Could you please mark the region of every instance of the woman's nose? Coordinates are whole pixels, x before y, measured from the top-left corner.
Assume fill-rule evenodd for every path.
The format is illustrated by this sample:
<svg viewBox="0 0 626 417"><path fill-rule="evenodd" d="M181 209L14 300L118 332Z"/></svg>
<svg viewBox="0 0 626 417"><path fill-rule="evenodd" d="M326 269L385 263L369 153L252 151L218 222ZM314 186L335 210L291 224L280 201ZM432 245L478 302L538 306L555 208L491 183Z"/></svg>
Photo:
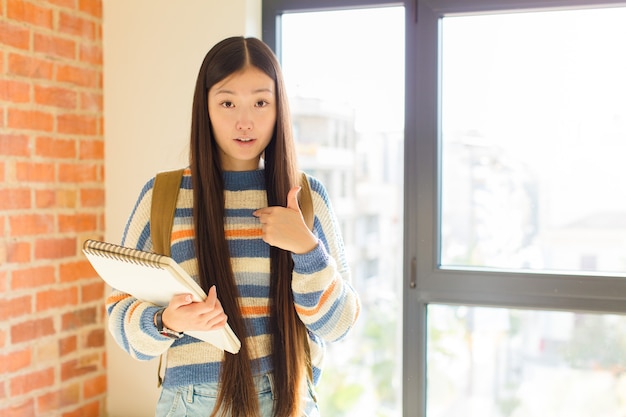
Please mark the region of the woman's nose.
<svg viewBox="0 0 626 417"><path fill-rule="evenodd" d="M248 111L244 110L241 110L243 111L240 111L237 120L237 129L241 131L246 131L251 130L253 126L253 122Z"/></svg>

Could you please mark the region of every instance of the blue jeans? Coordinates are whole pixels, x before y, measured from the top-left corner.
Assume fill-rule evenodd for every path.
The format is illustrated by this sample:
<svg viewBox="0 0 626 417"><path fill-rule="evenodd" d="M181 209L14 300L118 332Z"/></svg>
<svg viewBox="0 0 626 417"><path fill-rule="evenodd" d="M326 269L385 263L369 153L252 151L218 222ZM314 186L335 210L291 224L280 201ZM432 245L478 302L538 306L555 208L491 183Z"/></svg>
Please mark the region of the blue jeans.
<svg viewBox="0 0 626 417"><path fill-rule="evenodd" d="M167 388L163 388L157 405L155 417L208 417L213 410L216 401L218 388L216 383L211 383ZM274 401L272 374L263 375L254 378L258 398L261 417L272 417L272 409ZM320 417L319 411L312 388L309 382L307 393L303 395L304 407L304 414L300 417Z"/></svg>

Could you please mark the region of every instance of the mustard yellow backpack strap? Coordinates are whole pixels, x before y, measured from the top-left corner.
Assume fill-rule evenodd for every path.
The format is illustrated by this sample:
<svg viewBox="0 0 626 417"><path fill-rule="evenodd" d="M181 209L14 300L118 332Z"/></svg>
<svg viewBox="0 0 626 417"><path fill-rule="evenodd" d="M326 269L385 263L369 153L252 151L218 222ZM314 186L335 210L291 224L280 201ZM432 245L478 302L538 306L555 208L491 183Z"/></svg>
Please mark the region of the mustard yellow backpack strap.
<svg viewBox="0 0 626 417"><path fill-rule="evenodd" d="M171 234L176 207L177 200L184 169L162 172L156 175L152 193L152 197L150 219L150 232L153 245L153 251L159 254L171 256ZM157 371L157 386L161 388L163 381L161 371L165 361L166 361L165 354L160 356Z"/></svg>
<svg viewBox="0 0 626 417"><path fill-rule="evenodd" d="M152 198L150 222L150 232L153 245L153 251L156 253L169 256L171 255L171 234L175 212L177 199L183 174L184 169L162 172L157 174L155 180L152 193Z"/></svg>
<svg viewBox="0 0 626 417"><path fill-rule="evenodd" d="M314 212L310 186L306 173L302 172L300 182L301 189L299 195L299 201L300 207L305 223L310 230L313 230L314 224Z"/></svg>

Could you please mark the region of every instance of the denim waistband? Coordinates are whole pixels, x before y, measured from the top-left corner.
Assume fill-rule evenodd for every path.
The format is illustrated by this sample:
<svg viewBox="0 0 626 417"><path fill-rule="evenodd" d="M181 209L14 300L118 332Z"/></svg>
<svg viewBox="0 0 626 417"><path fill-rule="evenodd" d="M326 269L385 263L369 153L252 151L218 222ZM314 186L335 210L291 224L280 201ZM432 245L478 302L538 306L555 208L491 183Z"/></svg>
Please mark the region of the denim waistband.
<svg viewBox="0 0 626 417"><path fill-rule="evenodd" d="M204 383L198 384L181 386L172 388L163 388L157 407L156 417L173 417L191 415L199 415L209 410L213 410L217 399L219 383ZM253 381L258 397L260 416L271 416L275 401L274 376L270 373L264 375L254 376ZM309 382L306 392L302 392L303 410L302 417L319 417L319 411L313 388Z"/></svg>
<svg viewBox="0 0 626 417"><path fill-rule="evenodd" d="M202 384L187 385L183 395L187 397L186 400L190 402L193 401L193 394L210 397L217 397L218 393L219 385L218 383L204 383ZM256 391L259 395L268 393L272 393L272 397L274 397L274 384L273 375L269 373L263 375L253 376L253 381Z"/></svg>

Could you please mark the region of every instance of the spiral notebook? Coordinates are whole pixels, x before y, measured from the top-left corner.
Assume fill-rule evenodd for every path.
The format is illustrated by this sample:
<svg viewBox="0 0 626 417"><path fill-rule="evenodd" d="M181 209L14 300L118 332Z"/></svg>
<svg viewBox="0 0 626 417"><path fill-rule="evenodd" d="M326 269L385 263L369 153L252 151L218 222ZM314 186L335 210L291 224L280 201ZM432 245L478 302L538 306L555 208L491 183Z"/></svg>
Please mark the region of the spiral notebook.
<svg viewBox="0 0 626 417"><path fill-rule="evenodd" d="M206 294L200 286L170 257L94 240L86 240L83 245L83 252L101 278L114 289L127 293L138 299L161 306L167 306L172 296L176 294L188 293L192 295L194 301L200 302L206 298ZM221 349L234 354L239 352L241 343L228 324L222 329L209 331L187 331L186 335L208 342Z"/></svg>

